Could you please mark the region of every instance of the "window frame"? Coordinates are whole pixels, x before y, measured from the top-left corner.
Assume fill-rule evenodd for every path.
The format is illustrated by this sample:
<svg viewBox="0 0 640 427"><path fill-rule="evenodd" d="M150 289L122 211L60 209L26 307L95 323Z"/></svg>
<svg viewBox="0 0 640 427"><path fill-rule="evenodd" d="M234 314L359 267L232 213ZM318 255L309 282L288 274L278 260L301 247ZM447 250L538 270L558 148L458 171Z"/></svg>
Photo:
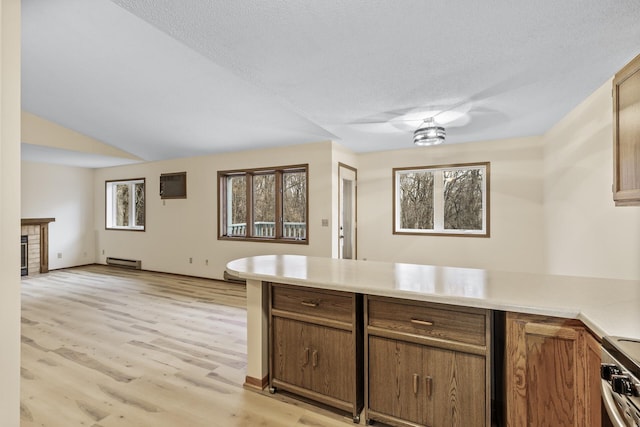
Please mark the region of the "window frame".
<svg viewBox="0 0 640 427"><path fill-rule="evenodd" d="M283 166L217 171L218 187L218 240L262 242L298 244L309 245L309 164L304 164ZM290 172L303 172L305 176L305 238L284 237L283 198L283 175ZM275 237L261 236L255 236L253 229L254 210L253 199L253 177L272 173L275 174ZM232 176L245 176L246 196L247 204L245 208L245 235L226 235L228 214L227 203L227 190L226 179Z"/></svg>
<svg viewBox="0 0 640 427"><path fill-rule="evenodd" d="M394 235L444 236L457 237L465 237L490 238L490 162L475 162L471 163L448 164L424 166L392 168L393 206L392 229ZM436 173L448 170L461 169L465 168L472 169L477 169L484 168L484 173L483 182L484 186L483 193L483 229L478 231L474 230L447 230L443 228L437 228L438 222L444 224L444 203L441 202L440 209L436 209L438 205L434 202L434 228L425 230L409 229L402 229L399 225L399 214L400 212L398 187L400 174L404 172L432 172ZM439 197L443 199L444 186L434 183L434 199ZM437 220L438 216L441 221Z"/></svg>
<svg viewBox="0 0 640 427"><path fill-rule="evenodd" d="M105 180L105 230L131 231L142 232L146 232L146 225L147 197L146 192L147 188L146 183L146 178L143 177L139 178L107 180ZM113 204L111 204L112 209L108 216L107 211L110 205L109 200L109 186L112 186L116 183L125 183L131 186L141 182L143 184L144 212L143 216L144 218L144 225L140 226L129 226L125 227L109 225L109 215L113 221ZM135 200L132 200L130 214L135 220ZM130 194L134 195L136 191L132 191Z"/></svg>

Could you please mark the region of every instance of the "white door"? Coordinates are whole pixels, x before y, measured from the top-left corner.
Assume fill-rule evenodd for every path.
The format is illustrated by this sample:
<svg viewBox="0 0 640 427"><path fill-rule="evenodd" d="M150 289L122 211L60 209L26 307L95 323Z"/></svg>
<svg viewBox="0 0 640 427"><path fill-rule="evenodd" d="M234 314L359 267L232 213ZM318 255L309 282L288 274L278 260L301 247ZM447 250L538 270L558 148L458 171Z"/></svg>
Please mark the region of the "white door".
<svg viewBox="0 0 640 427"><path fill-rule="evenodd" d="M357 187L357 170L340 162L339 167L339 198L338 205L339 211L338 226L338 236L339 258L346 259L357 259L356 238L356 233L357 195L356 191Z"/></svg>

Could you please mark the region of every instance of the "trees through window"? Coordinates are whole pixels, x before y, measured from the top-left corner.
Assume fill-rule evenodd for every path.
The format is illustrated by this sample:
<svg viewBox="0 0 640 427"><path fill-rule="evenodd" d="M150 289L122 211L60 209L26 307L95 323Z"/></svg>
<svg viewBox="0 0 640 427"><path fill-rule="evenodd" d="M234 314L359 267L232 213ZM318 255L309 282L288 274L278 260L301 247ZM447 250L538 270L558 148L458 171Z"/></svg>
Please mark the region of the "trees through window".
<svg viewBox="0 0 640 427"><path fill-rule="evenodd" d="M394 178L394 234L411 234L489 236L489 163L484 163L458 165L408 168L397 168L393 170Z"/></svg>
<svg viewBox="0 0 640 427"><path fill-rule="evenodd" d="M118 229L127 230L144 231L145 227L145 178L127 180L109 181L105 181L105 220L107 229Z"/></svg>
<svg viewBox="0 0 640 427"><path fill-rule="evenodd" d="M218 173L219 188L220 238L241 238L254 240L307 242L308 196L307 179L308 165L247 170L223 171Z"/></svg>

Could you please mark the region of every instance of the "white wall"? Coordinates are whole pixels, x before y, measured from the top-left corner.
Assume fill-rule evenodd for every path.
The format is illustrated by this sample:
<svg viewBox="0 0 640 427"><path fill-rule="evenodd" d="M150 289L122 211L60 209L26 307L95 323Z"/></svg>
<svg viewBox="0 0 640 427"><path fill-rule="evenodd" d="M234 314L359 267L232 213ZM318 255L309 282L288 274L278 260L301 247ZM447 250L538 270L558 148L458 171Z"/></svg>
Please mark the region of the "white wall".
<svg viewBox="0 0 640 427"><path fill-rule="evenodd" d="M1 0L0 5L0 341L2 345L0 352L0 425L4 427L18 427L20 423L19 419L20 397L20 281L19 272L20 260L18 246L20 231L20 0Z"/></svg>
<svg viewBox="0 0 640 427"><path fill-rule="evenodd" d="M49 223L49 269L56 269L93 263L95 259L94 204L94 171L91 169L27 162L22 161L21 196L21 217L26 218L55 218L55 222Z"/></svg>
<svg viewBox="0 0 640 427"><path fill-rule="evenodd" d="M213 278L222 278L227 262L236 258L264 254L298 254L322 256L332 256L332 231L334 227L332 217L332 142L322 142L289 147L241 152L116 167L96 170L94 185L95 198L96 260L101 263L106 262L106 256L140 259L144 269ZM217 171L225 170L291 165L309 163L309 245L217 240ZM105 180L135 178L146 177L146 232L104 230L104 192ZM159 194L159 177L161 173L178 172L187 171L187 199L161 200ZM329 226L323 228L321 219L329 219Z"/></svg>
<svg viewBox="0 0 640 427"><path fill-rule="evenodd" d="M613 167L612 100L611 94L612 82L608 81L544 135L545 191L544 212L547 243L548 271L553 274L574 275L640 280L640 207L615 207L612 196Z"/></svg>
<svg viewBox="0 0 640 427"><path fill-rule="evenodd" d="M542 149L540 137L435 146L365 154L358 156L358 259L365 259L529 272L543 272L545 268L542 204ZM392 235L393 208L392 191L392 169L396 167L406 167L478 162L490 161L490 238Z"/></svg>

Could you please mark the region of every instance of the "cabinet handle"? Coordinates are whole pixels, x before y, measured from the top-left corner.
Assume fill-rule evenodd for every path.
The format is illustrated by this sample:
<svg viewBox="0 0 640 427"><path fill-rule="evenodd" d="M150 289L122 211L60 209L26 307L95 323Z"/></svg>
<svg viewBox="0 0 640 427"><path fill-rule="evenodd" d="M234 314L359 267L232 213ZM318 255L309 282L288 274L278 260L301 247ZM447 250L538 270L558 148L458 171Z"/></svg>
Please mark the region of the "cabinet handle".
<svg viewBox="0 0 640 427"><path fill-rule="evenodd" d="M434 323L432 321L428 321L417 319L413 319L413 318L409 321L411 321L411 323L423 326L433 326Z"/></svg>
<svg viewBox="0 0 640 427"><path fill-rule="evenodd" d="M314 301L303 301L302 300L301 305L308 307L316 307L320 304L318 302Z"/></svg>
<svg viewBox="0 0 640 427"><path fill-rule="evenodd" d="M418 388L419 378L418 374L413 373L413 390L414 394L417 394L418 392Z"/></svg>
<svg viewBox="0 0 640 427"><path fill-rule="evenodd" d="M312 354L313 361L312 363L314 368L318 366L318 351L316 350L314 350Z"/></svg>
<svg viewBox="0 0 640 427"><path fill-rule="evenodd" d="M425 379L425 383L426 387L427 397L430 398L432 394L432 378L431 376L427 376Z"/></svg>
<svg viewBox="0 0 640 427"><path fill-rule="evenodd" d="M306 366L309 362L309 348L305 348L304 353L304 359L303 366Z"/></svg>

